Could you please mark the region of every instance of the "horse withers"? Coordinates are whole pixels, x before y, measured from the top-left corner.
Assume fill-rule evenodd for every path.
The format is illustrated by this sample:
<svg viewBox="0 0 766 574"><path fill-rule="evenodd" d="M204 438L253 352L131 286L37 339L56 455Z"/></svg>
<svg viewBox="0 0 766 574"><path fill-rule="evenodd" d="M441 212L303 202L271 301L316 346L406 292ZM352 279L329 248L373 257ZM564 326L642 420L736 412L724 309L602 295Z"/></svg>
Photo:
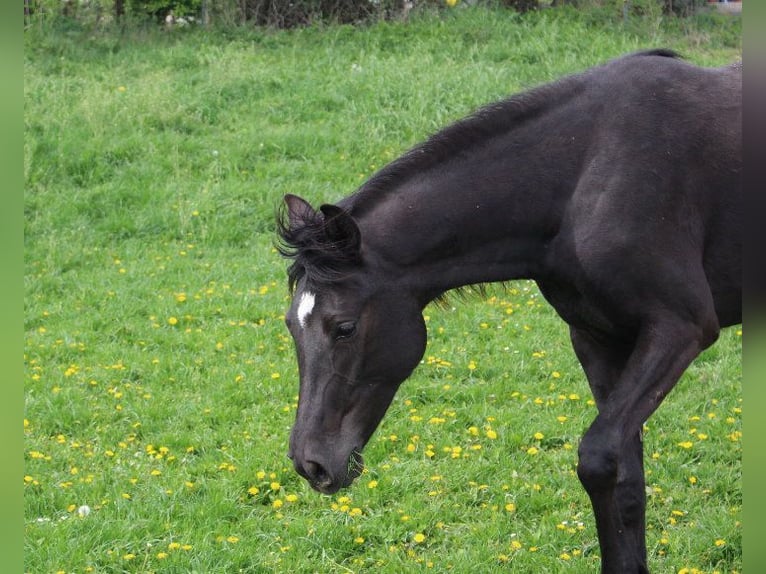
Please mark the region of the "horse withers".
<svg viewBox="0 0 766 574"><path fill-rule="evenodd" d="M288 451L296 469L318 491L329 494L349 485L362 470L361 453L402 383L419 363L427 344L423 308L450 290L466 285L530 278L569 327L573 346L590 385L599 412L579 445L578 475L592 502L604 573L647 573L642 427L696 356L716 340L720 328L741 322L742 195L741 190L741 67L699 68L662 49L629 55L485 107L441 131L380 170L350 196L317 209L295 195L287 195L280 223L281 252L292 260L288 273L293 298L285 319L296 345L300 379L299 404Z"/></svg>

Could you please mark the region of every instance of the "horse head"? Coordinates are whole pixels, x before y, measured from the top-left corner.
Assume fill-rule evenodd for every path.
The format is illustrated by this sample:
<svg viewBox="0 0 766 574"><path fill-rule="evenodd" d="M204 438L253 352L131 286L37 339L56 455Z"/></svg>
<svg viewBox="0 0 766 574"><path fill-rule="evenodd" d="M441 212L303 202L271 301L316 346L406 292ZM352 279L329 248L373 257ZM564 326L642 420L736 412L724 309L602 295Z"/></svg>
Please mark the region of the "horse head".
<svg viewBox="0 0 766 574"><path fill-rule="evenodd" d="M394 283L381 281L368 264L363 238L356 222L346 211L334 205L323 205L317 212L301 198L289 195L285 198L286 214L281 219L282 252L294 260L290 270L292 302L285 316L297 353L300 380L298 410L290 439L289 455L297 471L318 491L329 494L349 485L363 470L361 452L389 406L400 384L410 375L425 351L426 333L421 304L403 288Z"/></svg>

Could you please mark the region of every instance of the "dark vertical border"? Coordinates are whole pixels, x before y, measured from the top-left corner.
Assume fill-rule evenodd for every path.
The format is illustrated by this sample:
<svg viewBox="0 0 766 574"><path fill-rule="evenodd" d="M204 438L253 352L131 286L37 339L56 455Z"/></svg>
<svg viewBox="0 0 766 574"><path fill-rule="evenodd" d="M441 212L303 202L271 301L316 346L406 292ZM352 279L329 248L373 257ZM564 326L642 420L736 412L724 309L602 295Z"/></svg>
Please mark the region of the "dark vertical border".
<svg viewBox="0 0 766 574"><path fill-rule="evenodd" d="M763 490L763 482L766 471L766 417L762 416L766 408L766 267L766 108L766 39L763 35L766 11L765 2L748 0L743 7L744 48L743 67L744 89L744 167L746 230L744 247L745 281L743 332L743 522L743 563L745 572L760 572L766 564L766 546L762 543L766 535L766 523L762 520L766 512L766 497Z"/></svg>
<svg viewBox="0 0 766 574"><path fill-rule="evenodd" d="M22 428L23 408L23 14L21 3L3 2L0 8L0 59L2 63L0 89L0 191L3 206L0 210L0 299L0 368L0 410L1 448L0 493L3 511L0 520L0 549L4 572L23 572L23 432Z"/></svg>

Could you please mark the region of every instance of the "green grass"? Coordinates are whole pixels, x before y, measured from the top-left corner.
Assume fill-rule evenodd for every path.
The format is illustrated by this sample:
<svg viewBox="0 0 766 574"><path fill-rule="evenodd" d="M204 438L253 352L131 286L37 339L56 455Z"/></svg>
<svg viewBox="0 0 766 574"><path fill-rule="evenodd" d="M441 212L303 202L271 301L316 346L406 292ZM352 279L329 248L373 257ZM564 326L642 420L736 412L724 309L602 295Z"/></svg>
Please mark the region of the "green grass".
<svg viewBox="0 0 766 574"><path fill-rule="evenodd" d="M331 497L316 494L293 472L286 457L288 432L296 409L297 369L282 315L288 302L283 262L273 248L274 211L286 191L317 202L337 200L355 189L368 175L429 133L491 100L636 49L661 45L678 49L696 63L718 65L739 56L739 20L632 21L627 28L598 14L553 10L521 17L505 12L459 10L359 28L329 26L289 32L260 31L87 33L69 30L29 30L25 69L25 568L27 572L387 572L433 571L596 572L598 547L589 505L574 472L578 439L596 412L563 326L530 282L427 310L430 341L423 364L403 387L366 451L368 470L350 490ZM647 427L648 547L653 571L741 572L741 330L731 329L694 364Z"/></svg>

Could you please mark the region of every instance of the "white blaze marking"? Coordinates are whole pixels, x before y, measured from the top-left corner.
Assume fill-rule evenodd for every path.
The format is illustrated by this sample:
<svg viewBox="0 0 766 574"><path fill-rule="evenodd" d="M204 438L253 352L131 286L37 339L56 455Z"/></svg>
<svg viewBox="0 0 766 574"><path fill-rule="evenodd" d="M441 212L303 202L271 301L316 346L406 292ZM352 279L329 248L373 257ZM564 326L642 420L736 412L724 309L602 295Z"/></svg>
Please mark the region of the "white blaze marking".
<svg viewBox="0 0 766 574"><path fill-rule="evenodd" d="M315 303L315 295L310 292L303 292L297 311L297 317L301 328L305 328L306 320L313 310Z"/></svg>

